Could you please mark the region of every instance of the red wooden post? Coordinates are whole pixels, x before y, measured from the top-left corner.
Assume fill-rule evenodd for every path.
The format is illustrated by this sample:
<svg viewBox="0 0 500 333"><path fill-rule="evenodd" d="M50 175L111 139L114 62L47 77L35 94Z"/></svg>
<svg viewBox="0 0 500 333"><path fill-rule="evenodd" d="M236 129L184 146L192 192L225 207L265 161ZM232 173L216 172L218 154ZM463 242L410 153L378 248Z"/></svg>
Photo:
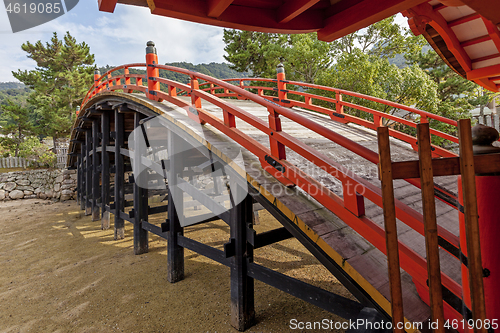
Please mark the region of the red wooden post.
<svg viewBox="0 0 500 333"><path fill-rule="evenodd" d="M336 92L336 98L337 102L336 107L336 112L342 114L344 113L344 110L343 105L339 102L342 102L342 94L340 92Z"/></svg>
<svg viewBox="0 0 500 333"><path fill-rule="evenodd" d="M107 87L108 85L108 88L113 86L113 82L111 73L110 72L107 76L108 82Z"/></svg>
<svg viewBox="0 0 500 333"><path fill-rule="evenodd" d="M129 69L127 68L124 69L125 79L125 87L123 88L127 88L130 84L131 86L131 81L130 77L127 76L131 73L129 73ZM132 93L133 90L131 89L125 89L125 92L130 93Z"/></svg>
<svg viewBox="0 0 500 333"><path fill-rule="evenodd" d="M99 81L101 77L100 72L98 69L95 69L94 74L94 91L92 95L95 95L100 92L100 88L98 87L99 85Z"/></svg>
<svg viewBox="0 0 500 333"><path fill-rule="evenodd" d="M268 107L269 115L269 126L272 130L270 137L270 147L272 155L279 160L286 159L285 146L274 138L273 135L275 131L281 131L282 129L280 120L279 115L272 107Z"/></svg>
<svg viewBox="0 0 500 333"><path fill-rule="evenodd" d="M278 104L282 105L286 105L286 103L284 102L287 98L287 96L286 83L284 82L286 79L284 67L282 63L279 63L277 67L277 80L278 96L279 100Z"/></svg>
<svg viewBox="0 0 500 333"><path fill-rule="evenodd" d="M199 90L199 82L197 78L193 77L191 77L191 104L196 108L200 108L202 107L201 102L201 98L195 94L195 90Z"/></svg>
<svg viewBox="0 0 500 333"><path fill-rule="evenodd" d="M383 126L382 121L382 117L377 115L374 115L374 124L377 128Z"/></svg>
<svg viewBox="0 0 500 333"><path fill-rule="evenodd" d="M356 191L356 187L357 183L349 179L344 179L342 182L343 190L343 194L344 206L356 216L361 216L365 215L365 211L364 198L361 194Z"/></svg>
<svg viewBox="0 0 500 333"><path fill-rule="evenodd" d="M159 77L159 69L155 66L158 65L158 59L157 52L154 41L147 41L146 55L147 75L148 91L147 95L149 99L154 100L158 100L157 92L160 91L160 83L154 79Z"/></svg>
<svg viewBox="0 0 500 333"><path fill-rule="evenodd" d="M241 79L239 82L239 87L244 90L245 88L244 83ZM238 100L246 100L246 98L238 94Z"/></svg>
<svg viewBox="0 0 500 333"><path fill-rule="evenodd" d="M234 115L230 113L226 110L223 110L224 124L229 127L236 127L236 120Z"/></svg>
<svg viewBox="0 0 500 333"><path fill-rule="evenodd" d="M169 85L168 87L168 91L170 96L175 97L177 96L176 87L174 86Z"/></svg>

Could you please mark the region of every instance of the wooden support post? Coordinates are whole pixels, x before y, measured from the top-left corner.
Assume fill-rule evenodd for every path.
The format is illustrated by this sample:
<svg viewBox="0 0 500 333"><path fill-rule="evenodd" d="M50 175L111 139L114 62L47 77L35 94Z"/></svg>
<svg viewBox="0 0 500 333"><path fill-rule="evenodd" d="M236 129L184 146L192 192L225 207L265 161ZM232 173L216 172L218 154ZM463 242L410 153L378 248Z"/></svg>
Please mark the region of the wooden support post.
<svg viewBox="0 0 500 333"><path fill-rule="evenodd" d="M81 143L80 160L80 167L81 181L81 185L79 193L80 197L80 208L81 210L85 210L85 202L86 182L85 160L86 156L86 148L85 144Z"/></svg>
<svg viewBox="0 0 500 333"><path fill-rule="evenodd" d="M419 158L421 186L422 199L426 249L431 313L432 322L439 324L435 331L445 333L444 324L444 317L440 263L439 253L438 236L434 190L433 170L432 165L432 152L431 148L429 123L419 123L417 127L418 150Z"/></svg>
<svg viewBox="0 0 500 333"><path fill-rule="evenodd" d="M92 168L91 161L90 152L92 148L92 135L91 137L92 131L90 130L85 131L86 147L86 164L85 168L86 174L85 178L86 180L85 203L85 215L87 216L92 214L91 198L92 196Z"/></svg>
<svg viewBox="0 0 500 333"><path fill-rule="evenodd" d="M115 209L114 232L114 239L116 240L124 238L124 220L120 216L120 212L124 210L125 201L124 198L124 159L120 150L124 142L124 114L115 110L115 167L114 190L114 203Z"/></svg>
<svg viewBox="0 0 500 333"><path fill-rule="evenodd" d="M141 166L141 154L146 152L142 152L139 138L136 137L134 143L133 169L134 173L134 184L133 189L134 201L133 199L135 215L134 216L133 241L134 247L134 254L138 255L148 252L148 231L142 228L142 223L148 221L148 189L138 185L139 181ZM134 126L136 130L135 133L141 132L140 129L140 120L144 118L141 113L134 113Z"/></svg>
<svg viewBox="0 0 500 333"><path fill-rule="evenodd" d="M167 253L167 279L170 283L174 283L184 279L184 248L178 245L178 236L183 234L183 229L180 224L179 214L183 214L183 195L179 189L173 190L173 187L176 186L176 180L179 173L182 173L183 169L181 157L178 150L181 138L169 130L168 137L167 149L170 161L170 168L168 171L168 219L169 225Z"/></svg>
<svg viewBox="0 0 500 333"><path fill-rule="evenodd" d="M277 84L279 104L283 106L288 106L288 104L284 102L287 100L287 96L286 83L286 76L284 67L282 63L279 63L277 67Z"/></svg>
<svg viewBox="0 0 500 333"><path fill-rule="evenodd" d="M474 321L485 323L486 316L485 303L483 280L483 272L481 254L476 191L476 183L474 165L474 159L472 147L472 140L470 119L462 119L458 121L458 128L460 159L460 166L464 207L465 224L467 244L467 254L469 274L469 284L471 295L472 314ZM474 332L487 332L483 324L481 329L474 329Z"/></svg>
<svg viewBox="0 0 500 333"><path fill-rule="evenodd" d="M147 97L152 100L158 100L157 92L160 91L160 83L154 79L159 78L159 69L155 66L158 65L158 59L157 52L154 41L148 41L146 51L147 78L148 90Z"/></svg>
<svg viewBox="0 0 500 333"><path fill-rule="evenodd" d="M230 213L230 234L231 238L234 242L235 250L231 270L231 325L240 331L246 330L253 324L255 319L254 300L254 280L248 276L248 263L253 262L253 248L247 241L247 229L252 229L253 211L253 198L248 194L242 201L234 206ZM231 187L232 190L243 191L240 187L233 183ZM235 197L232 192L233 200L230 201L234 202Z"/></svg>
<svg viewBox="0 0 500 333"><path fill-rule="evenodd" d="M80 204L81 199L82 183L82 174L81 161L81 157L79 154L77 157L77 195L76 200L77 198L77 204Z"/></svg>
<svg viewBox="0 0 500 333"><path fill-rule="evenodd" d="M99 123L97 119L92 122L92 199L91 203L92 209L92 221L98 221L100 218L100 212L99 208L97 204L97 200L100 195L100 188L99 183L100 183L99 160L99 155L97 152L97 148L99 145Z"/></svg>
<svg viewBox="0 0 500 333"><path fill-rule="evenodd" d="M110 203L110 181L109 158L109 154L106 149L107 146L109 146L110 132L110 120L109 113L105 111L102 115L101 122L101 130L102 136L101 145L102 149L101 156L101 173L102 177L101 194L101 229L106 230L110 228L110 212L107 208Z"/></svg>
<svg viewBox="0 0 500 333"><path fill-rule="evenodd" d="M381 177L382 195L384 220L386 235L386 251L388 263L388 268L391 300L392 318L393 326L395 332L404 332L404 329L398 329L396 324L404 322L403 302L400 269L399 252L394 195L389 135L388 127L378 127L377 131L378 137L380 179Z"/></svg>

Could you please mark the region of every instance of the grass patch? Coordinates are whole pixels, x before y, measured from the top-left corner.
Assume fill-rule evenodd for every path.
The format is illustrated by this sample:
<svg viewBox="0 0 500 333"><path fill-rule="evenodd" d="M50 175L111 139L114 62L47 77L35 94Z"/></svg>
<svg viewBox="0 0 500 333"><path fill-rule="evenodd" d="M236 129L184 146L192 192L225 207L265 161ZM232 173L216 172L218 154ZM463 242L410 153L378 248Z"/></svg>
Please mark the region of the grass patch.
<svg viewBox="0 0 500 333"><path fill-rule="evenodd" d="M0 168L0 173L5 173L9 172L22 171L26 169L21 168Z"/></svg>

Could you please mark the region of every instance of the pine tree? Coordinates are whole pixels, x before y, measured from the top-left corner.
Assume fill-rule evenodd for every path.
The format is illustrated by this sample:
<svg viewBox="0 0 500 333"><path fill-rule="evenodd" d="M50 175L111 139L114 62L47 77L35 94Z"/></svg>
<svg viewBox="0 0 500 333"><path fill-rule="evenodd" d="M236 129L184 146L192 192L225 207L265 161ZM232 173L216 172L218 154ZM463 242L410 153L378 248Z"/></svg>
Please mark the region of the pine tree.
<svg viewBox="0 0 500 333"><path fill-rule="evenodd" d="M27 57L36 61L37 65L36 70L12 72L14 76L32 90L28 102L34 106L39 116L38 129L40 134L53 137L55 146L57 139L68 135L71 127L76 108L81 102L93 80L94 60L94 55L90 53L90 47L84 42L78 44L68 31L62 40L58 39L57 33L53 34L52 40L44 45L39 41L34 44L27 42L22 45L22 49L28 53Z"/></svg>

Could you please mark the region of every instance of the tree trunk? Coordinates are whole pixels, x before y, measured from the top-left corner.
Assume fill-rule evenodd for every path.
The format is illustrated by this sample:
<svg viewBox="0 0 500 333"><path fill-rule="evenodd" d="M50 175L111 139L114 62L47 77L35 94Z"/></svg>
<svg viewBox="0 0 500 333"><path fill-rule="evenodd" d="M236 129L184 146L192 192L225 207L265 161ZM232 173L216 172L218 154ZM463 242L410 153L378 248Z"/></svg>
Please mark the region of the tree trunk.
<svg viewBox="0 0 500 333"><path fill-rule="evenodd" d="M480 112L479 114L480 124L486 124L485 118L484 115L484 107L485 107L484 105L480 105Z"/></svg>
<svg viewBox="0 0 500 333"><path fill-rule="evenodd" d="M54 147L53 150L54 154L57 154L57 139L54 135L53 139L53 143Z"/></svg>

